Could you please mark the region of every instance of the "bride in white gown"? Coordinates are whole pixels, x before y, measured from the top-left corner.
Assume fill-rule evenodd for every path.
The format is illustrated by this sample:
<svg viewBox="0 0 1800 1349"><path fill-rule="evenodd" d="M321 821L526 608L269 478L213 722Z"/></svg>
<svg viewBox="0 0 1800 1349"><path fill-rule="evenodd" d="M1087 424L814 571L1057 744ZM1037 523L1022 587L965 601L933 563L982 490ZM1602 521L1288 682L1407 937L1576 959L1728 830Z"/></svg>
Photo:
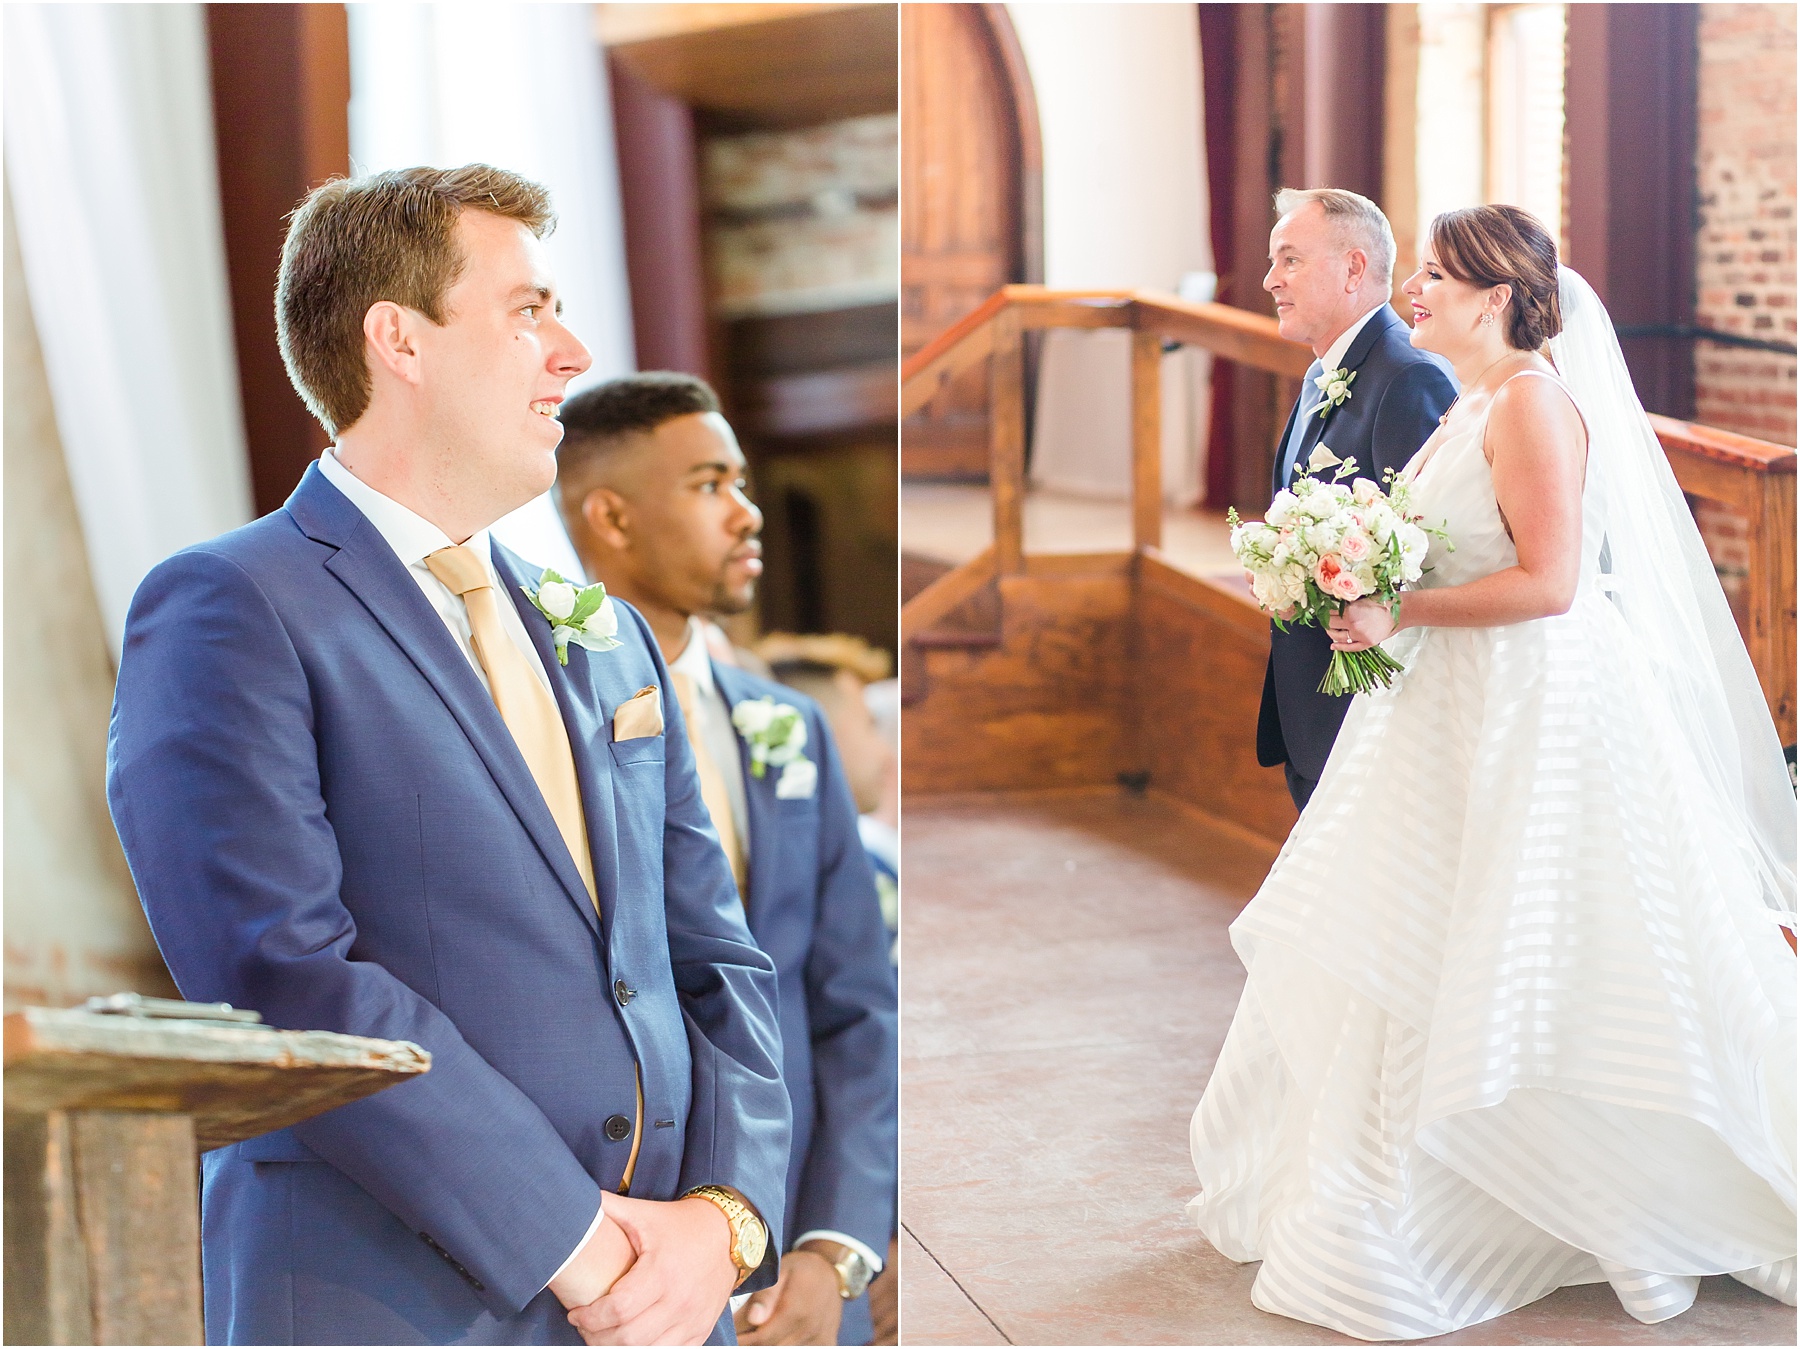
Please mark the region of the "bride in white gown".
<svg viewBox="0 0 1800 1349"><path fill-rule="evenodd" d="M1779 926L1794 922L1795 800L1766 705L1691 517L1632 389L1609 320L1591 288L1564 268L1538 222L1511 207L1480 207L1438 218L1420 270L1405 284L1418 318L1413 342L1452 361L1464 393L1406 470L1426 521L1448 526L1398 617L1365 600L1332 624L1335 645L1358 650L1379 641L1409 667L1393 689L1355 700L1315 794L1260 891L1230 928L1248 983L1190 1131L1201 1188L1191 1218L1228 1258L1260 1262L1254 1305L1365 1339L1425 1338L1495 1317L1568 1284L1608 1280L1631 1315L1653 1323L1688 1309L1702 1275L1726 1273L1792 1305L1795 1285L1795 962Z"/></svg>

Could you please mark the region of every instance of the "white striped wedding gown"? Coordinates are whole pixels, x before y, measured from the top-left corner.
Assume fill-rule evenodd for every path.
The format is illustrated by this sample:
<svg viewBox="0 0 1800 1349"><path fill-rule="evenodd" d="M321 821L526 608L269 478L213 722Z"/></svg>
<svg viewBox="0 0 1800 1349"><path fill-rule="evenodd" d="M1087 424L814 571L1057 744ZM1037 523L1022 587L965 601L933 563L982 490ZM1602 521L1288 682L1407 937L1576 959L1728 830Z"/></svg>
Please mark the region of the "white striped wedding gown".
<svg viewBox="0 0 1800 1349"><path fill-rule="evenodd" d="M1260 891L1230 928L1248 983L1190 1131L1201 1189L1189 1215L1228 1258L1263 1262L1252 1289L1255 1306L1369 1340L1435 1336L1497 1316L1568 1284L1608 1280L1631 1315L1654 1322L1686 1310L1703 1274L1730 1273L1791 1305L1795 1292L1795 959L1762 902L1743 831L1701 790L1654 679L1604 590L1591 528L1577 597L1568 614L1499 628L1410 630L1393 640L1410 669L1393 690L1355 700L1316 792ZM1462 583L1516 563L1482 453L1483 422L1429 442L1409 468L1425 518L1447 521L1454 551L1433 540L1426 584Z"/></svg>

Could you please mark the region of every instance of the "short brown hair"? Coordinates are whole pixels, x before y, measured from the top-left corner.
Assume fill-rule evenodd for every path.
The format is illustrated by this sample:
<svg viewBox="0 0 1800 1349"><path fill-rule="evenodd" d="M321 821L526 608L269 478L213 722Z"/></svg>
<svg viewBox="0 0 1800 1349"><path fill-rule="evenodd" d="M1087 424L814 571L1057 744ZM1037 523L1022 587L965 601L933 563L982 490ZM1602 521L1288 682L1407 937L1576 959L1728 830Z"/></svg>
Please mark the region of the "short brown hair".
<svg viewBox="0 0 1800 1349"><path fill-rule="evenodd" d="M363 321L371 305L385 300L413 309L440 326L447 318L443 300L466 264L455 243L455 228L463 209L480 209L521 223L542 239L556 224L547 189L516 174L479 163L452 169L421 167L389 171L357 179L333 178L312 191L292 213L275 291L278 342L290 379L312 413L333 437L365 413L373 389L364 351Z"/></svg>
<svg viewBox="0 0 1800 1349"><path fill-rule="evenodd" d="M1443 213L1432 221L1428 238L1438 261L1448 275L1480 288L1509 285L1512 291L1505 336L1512 347L1534 352L1561 331L1557 248L1553 237L1533 215L1512 205L1490 204Z"/></svg>

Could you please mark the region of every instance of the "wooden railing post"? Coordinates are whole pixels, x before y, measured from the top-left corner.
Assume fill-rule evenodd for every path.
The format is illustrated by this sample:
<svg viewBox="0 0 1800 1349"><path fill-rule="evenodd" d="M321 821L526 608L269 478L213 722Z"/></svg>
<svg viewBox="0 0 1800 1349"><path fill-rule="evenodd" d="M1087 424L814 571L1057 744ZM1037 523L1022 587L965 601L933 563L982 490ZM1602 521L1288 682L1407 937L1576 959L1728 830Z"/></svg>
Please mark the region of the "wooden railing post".
<svg viewBox="0 0 1800 1349"><path fill-rule="evenodd" d="M1023 521L1025 453L1025 387L1022 331L1017 309L1008 309L994 319L990 379L989 419L990 433L990 477L994 516L994 549L997 574L1002 577L1017 575L1023 571Z"/></svg>
<svg viewBox="0 0 1800 1349"><path fill-rule="evenodd" d="M1796 623L1795 586L1795 479L1792 475L1762 474L1758 484L1757 507L1752 516L1748 590L1749 648L1774 720L1784 744L1793 743L1795 736L1795 645Z"/></svg>
<svg viewBox="0 0 1800 1349"><path fill-rule="evenodd" d="M1133 549L1161 548L1162 502L1161 463L1162 441L1162 337L1156 332L1133 329L1131 350L1132 472Z"/></svg>

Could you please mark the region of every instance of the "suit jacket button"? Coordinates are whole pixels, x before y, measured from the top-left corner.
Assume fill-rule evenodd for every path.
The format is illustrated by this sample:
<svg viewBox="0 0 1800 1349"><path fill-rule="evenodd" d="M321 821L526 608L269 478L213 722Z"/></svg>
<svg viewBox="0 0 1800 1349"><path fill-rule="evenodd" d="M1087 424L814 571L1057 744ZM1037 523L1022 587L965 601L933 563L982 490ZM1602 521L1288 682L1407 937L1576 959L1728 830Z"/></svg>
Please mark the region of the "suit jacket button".
<svg viewBox="0 0 1800 1349"><path fill-rule="evenodd" d="M615 982L613 990L617 1001L621 1007L627 1005L635 995L635 990L631 989L622 978Z"/></svg>
<svg viewBox="0 0 1800 1349"><path fill-rule="evenodd" d="M632 1121L623 1115L615 1114L607 1119L604 1126L605 1134L608 1139L616 1142L625 1140L630 1134L632 1130Z"/></svg>

